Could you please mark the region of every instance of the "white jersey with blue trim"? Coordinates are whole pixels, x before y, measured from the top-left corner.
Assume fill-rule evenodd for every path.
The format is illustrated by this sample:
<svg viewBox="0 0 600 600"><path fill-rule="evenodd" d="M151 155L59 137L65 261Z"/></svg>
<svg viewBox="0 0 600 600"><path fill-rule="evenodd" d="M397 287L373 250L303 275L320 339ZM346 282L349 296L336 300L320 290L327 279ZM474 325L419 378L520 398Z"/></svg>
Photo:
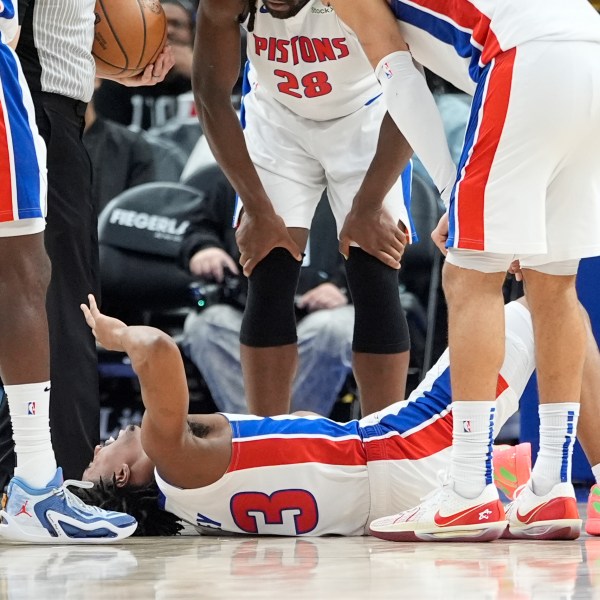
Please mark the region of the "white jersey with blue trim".
<svg viewBox="0 0 600 600"><path fill-rule="evenodd" d="M0 0L0 41L6 44L10 43L15 37L18 31L18 5L17 0Z"/></svg>
<svg viewBox="0 0 600 600"><path fill-rule="evenodd" d="M448 467L452 441L452 421L449 364L447 351L408 399L360 420L338 423L323 417L303 417L291 415L265 418L243 415L224 414L232 428L232 457L226 474L218 481L202 488L182 489L170 485L156 473L156 479L162 494L164 508L205 532L259 535L312 536L333 534L350 536L364 535L373 519L414 506L426 494L437 486L438 473ZM506 308L506 356L498 382L496 412L496 432L517 409L519 399L534 369L533 334L529 313L522 305L513 302Z"/></svg>
<svg viewBox="0 0 600 600"><path fill-rule="evenodd" d="M295 16L285 19L274 18L266 10L263 3L259 1L253 31L247 34L247 54L250 64L248 75L249 84L259 93L265 93L301 117L321 121L343 117L354 112L381 94L380 85L356 35L338 19L332 8L324 5L320 0L311 0Z"/></svg>
<svg viewBox="0 0 600 600"><path fill-rule="evenodd" d="M400 24L402 33L415 59L424 66L468 93L472 93L481 69L500 53L532 41L583 41L600 43L600 16L587 0L388 0Z"/></svg>

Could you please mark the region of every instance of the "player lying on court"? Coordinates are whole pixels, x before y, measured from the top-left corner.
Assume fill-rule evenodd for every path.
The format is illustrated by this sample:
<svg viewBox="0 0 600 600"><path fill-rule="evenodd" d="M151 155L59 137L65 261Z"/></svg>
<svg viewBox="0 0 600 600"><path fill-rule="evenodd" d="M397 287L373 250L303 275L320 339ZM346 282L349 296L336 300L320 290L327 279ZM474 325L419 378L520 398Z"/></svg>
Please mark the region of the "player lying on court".
<svg viewBox="0 0 600 600"><path fill-rule="evenodd" d="M448 469L452 440L452 422L448 351L443 355L408 399L361 419L341 424L313 414L287 415L268 418L230 414L188 415L188 388L179 349L169 336L153 327L131 326L101 313L90 295L90 307L82 306L88 324L104 348L127 352L140 381L145 411L141 427L131 426L103 446L99 446L83 478L97 483L94 490L84 492L87 501L105 507L116 506L135 515L140 523L138 531L142 535L174 533L179 529L174 515L207 531L275 535L364 535L373 519L412 506L438 485L438 472ZM498 383L496 432L518 408L518 401L534 368L533 334L530 315L523 299L506 305L506 357ZM596 393L600 380L600 357L591 333L581 407L585 413L580 430L585 450L593 465L600 463L600 444L595 440L594 429L600 410ZM505 453L495 460L496 469L503 467L512 471L512 489L528 480L527 462L524 476L516 460ZM549 523L578 535L581 523L578 517ZM512 534L535 535L536 520L528 526L510 522ZM587 521L588 533L600 534L600 519ZM153 510L160 492L165 512ZM497 507L481 507L482 519ZM447 530L457 530L450 522Z"/></svg>

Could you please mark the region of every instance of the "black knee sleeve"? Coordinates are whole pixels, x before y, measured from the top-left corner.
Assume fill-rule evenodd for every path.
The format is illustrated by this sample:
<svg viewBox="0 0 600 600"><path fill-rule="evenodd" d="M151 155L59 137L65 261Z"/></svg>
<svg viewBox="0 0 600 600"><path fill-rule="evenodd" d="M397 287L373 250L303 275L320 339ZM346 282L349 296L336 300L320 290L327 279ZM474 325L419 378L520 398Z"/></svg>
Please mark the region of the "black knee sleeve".
<svg viewBox="0 0 600 600"><path fill-rule="evenodd" d="M291 344L297 341L294 301L301 265L285 248L275 248L255 267L249 278L248 295L240 332L240 340L242 344L252 347L270 347Z"/></svg>
<svg viewBox="0 0 600 600"><path fill-rule="evenodd" d="M410 350L410 340L406 316L401 305L399 290L398 271L386 265L376 258L357 247L351 247L349 257L346 263L347 280L355 309L355 319L352 351L379 354L392 354Z"/></svg>

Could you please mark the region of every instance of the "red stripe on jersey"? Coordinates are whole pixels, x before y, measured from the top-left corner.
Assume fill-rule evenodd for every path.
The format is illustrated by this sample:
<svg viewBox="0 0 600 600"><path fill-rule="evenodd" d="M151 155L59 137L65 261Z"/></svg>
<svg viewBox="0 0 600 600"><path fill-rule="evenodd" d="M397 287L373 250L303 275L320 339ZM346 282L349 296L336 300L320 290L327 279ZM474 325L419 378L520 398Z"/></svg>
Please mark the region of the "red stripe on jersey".
<svg viewBox="0 0 600 600"><path fill-rule="evenodd" d="M332 440L316 437L312 438L308 437L293 438L289 437L279 438L274 437L240 442L234 440L232 460L228 472L253 468L307 463L314 462L324 464L352 466L365 466L366 460L363 445L360 439L340 440Z"/></svg>
<svg viewBox="0 0 600 600"><path fill-rule="evenodd" d="M497 383L496 394L496 400L509 386L505 379L499 374Z"/></svg>
<svg viewBox="0 0 600 600"><path fill-rule="evenodd" d="M368 456L370 460L416 460L430 456L452 445L452 412L442 417L412 434L405 436L399 435L377 440L365 441ZM385 444L385 452L381 452L377 447Z"/></svg>
<svg viewBox="0 0 600 600"><path fill-rule="evenodd" d="M500 55L492 67L482 111L483 116L470 159L465 167L463 175L458 185L458 210L459 236L458 249L484 250L485 243L484 234L484 221L485 193L491 170L503 130L509 103L516 49L512 49Z"/></svg>
<svg viewBox="0 0 600 600"><path fill-rule="evenodd" d="M491 29L489 29L489 22L488 24L485 39L481 56L481 63L486 65L492 61L494 57L498 56L499 54L503 52L502 48L501 48L497 38ZM475 40L475 31L473 36Z"/></svg>
<svg viewBox="0 0 600 600"><path fill-rule="evenodd" d="M8 117L6 113L4 104L0 101L0 222L9 221L13 220L12 184L11 169L8 134L6 124Z"/></svg>
<svg viewBox="0 0 600 600"><path fill-rule="evenodd" d="M484 63L487 63L500 49L498 41L494 33L490 28L491 22L489 18L475 7L472 3L465 0L451 0L444 2L440 2L440 0L412 0L418 5L442 17L447 17L461 28L471 31L474 42L483 48L482 57Z"/></svg>
<svg viewBox="0 0 600 600"><path fill-rule="evenodd" d="M434 454L452 445L453 417L451 411L449 413L412 434L405 436L397 436L376 440L365 440L369 461L382 460L418 460ZM505 379L499 374L496 392L497 399L509 386ZM383 450L380 445L386 446Z"/></svg>

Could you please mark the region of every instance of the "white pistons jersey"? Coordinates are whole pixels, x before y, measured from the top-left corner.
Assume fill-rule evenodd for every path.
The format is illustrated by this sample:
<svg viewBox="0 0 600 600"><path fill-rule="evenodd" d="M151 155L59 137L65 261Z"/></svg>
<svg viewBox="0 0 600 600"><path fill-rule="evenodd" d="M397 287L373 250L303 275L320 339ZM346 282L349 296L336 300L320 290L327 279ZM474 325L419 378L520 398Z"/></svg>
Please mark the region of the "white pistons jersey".
<svg viewBox="0 0 600 600"><path fill-rule="evenodd" d="M600 17L587 0L388 0L400 24L403 35L415 60L468 93L473 93L474 86L469 80L478 82L480 69L491 62L497 55L525 43L533 41L575 41L600 42Z"/></svg>
<svg viewBox="0 0 600 600"><path fill-rule="evenodd" d="M232 454L228 471L219 481L201 488L183 489L169 485L156 473L164 508L205 532L259 535L314 536L333 534L350 536L365 534L372 519L413 507L426 494L436 487L438 472L448 467L452 441L452 419L449 365L447 350L408 399L358 421L338 423L323 417L302 417L291 415L266 418L225 414L232 428ZM533 334L529 312L520 304L513 302L506 307L506 357L498 380L495 433L518 408L518 401L534 369Z"/></svg>
<svg viewBox="0 0 600 600"><path fill-rule="evenodd" d="M285 19L274 18L266 10L261 0L259 0L253 31L247 34L247 55L249 60L248 83L259 93L266 93L301 117L321 121L331 120L351 114L382 93L373 69L355 34L338 19L332 8L326 6L319 0L311 0L295 16Z"/></svg>

